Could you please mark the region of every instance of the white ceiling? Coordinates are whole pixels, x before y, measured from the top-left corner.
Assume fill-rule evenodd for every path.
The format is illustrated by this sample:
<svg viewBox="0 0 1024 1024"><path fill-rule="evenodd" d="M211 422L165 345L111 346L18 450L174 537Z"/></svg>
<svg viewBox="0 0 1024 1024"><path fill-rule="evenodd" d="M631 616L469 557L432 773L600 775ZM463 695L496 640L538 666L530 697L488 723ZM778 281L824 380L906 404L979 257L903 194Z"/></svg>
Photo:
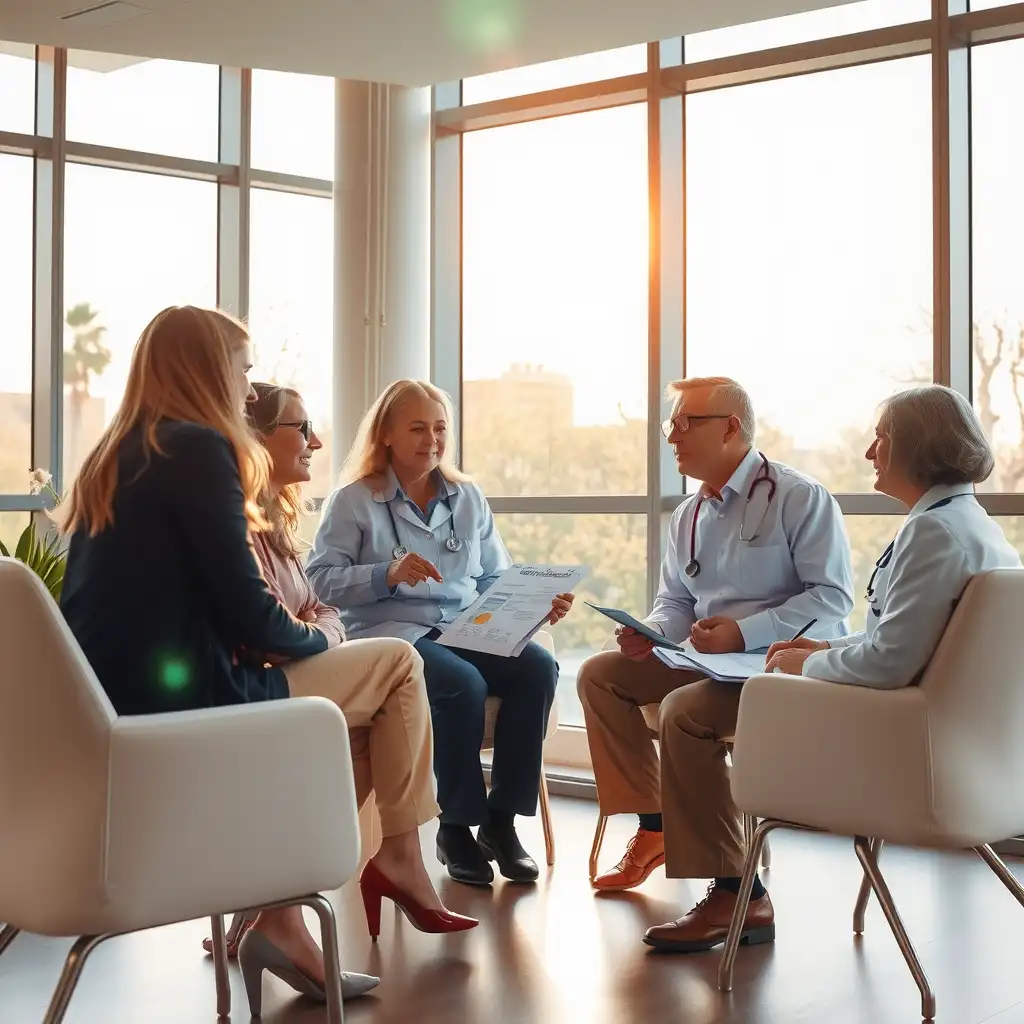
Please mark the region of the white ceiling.
<svg viewBox="0 0 1024 1024"><path fill-rule="evenodd" d="M496 70L828 6L845 0L569 0L133 0L65 21L66 15L100 6L104 0L0 0L0 40L299 72L410 85L432 84Z"/></svg>

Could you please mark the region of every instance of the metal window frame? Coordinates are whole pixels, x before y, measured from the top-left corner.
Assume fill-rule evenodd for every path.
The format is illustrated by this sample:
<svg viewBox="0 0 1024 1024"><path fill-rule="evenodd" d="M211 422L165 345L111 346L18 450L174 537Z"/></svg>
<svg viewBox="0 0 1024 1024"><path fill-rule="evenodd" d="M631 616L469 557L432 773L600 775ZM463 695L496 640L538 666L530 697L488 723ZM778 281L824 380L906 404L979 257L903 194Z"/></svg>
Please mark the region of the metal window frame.
<svg viewBox="0 0 1024 1024"><path fill-rule="evenodd" d="M933 379L972 396L970 54L975 46L1024 37L1024 3L969 13L965 0L932 0L931 17L927 20L686 64L684 58L685 38L649 45L647 72L460 106L459 83L434 89L432 368L437 381L453 394L461 393L462 338L461 293L461 137L469 132L638 103L648 104L648 171L652 217L648 359L648 485L646 495L536 495L491 498L495 512L530 514L644 514L648 523L648 593L653 595L667 517L685 496L655 425L660 418L661 390L667 381L684 374L686 360L685 133L686 97L699 92L923 55L931 55L932 83L933 299ZM843 493L835 496L845 515L899 515L904 510L892 499L877 493ZM562 727L548 751L554 759L585 766L587 755L580 728ZM984 493L978 500L994 516L1024 515L1024 493Z"/></svg>
<svg viewBox="0 0 1024 1024"><path fill-rule="evenodd" d="M49 468L58 494L69 486L63 472L64 205L65 168L71 163L212 182L218 189L217 232L217 303L245 320L249 311L250 200L252 187L331 199L333 181L251 167L250 153L252 109L252 71L221 66L219 83L218 160L205 161L66 139L67 50L39 45L35 52L35 134L0 131L0 153L33 159L33 269L31 465ZM0 494L0 511L41 512L50 502L43 496L25 494Z"/></svg>

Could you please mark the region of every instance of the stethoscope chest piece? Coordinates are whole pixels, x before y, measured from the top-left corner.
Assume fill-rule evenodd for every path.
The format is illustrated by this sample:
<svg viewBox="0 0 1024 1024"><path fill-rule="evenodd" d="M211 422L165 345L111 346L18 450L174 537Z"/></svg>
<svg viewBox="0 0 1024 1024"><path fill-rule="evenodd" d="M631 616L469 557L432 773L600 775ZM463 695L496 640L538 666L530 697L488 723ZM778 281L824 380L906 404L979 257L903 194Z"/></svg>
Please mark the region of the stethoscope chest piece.
<svg viewBox="0 0 1024 1024"><path fill-rule="evenodd" d="M395 546L392 551L393 558L397 560L405 557L408 553L408 548L403 545Z"/></svg>
<svg viewBox="0 0 1024 1024"><path fill-rule="evenodd" d="M446 549L450 552L455 553L461 550L462 546L462 540L457 536L453 534L447 538L445 545Z"/></svg>
<svg viewBox="0 0 1024 1024"><path fill-rule="evenodd" d="M700 571L700 563L694 558L691 559L684 568L685 575L690 578L696 577Z"/></svg>

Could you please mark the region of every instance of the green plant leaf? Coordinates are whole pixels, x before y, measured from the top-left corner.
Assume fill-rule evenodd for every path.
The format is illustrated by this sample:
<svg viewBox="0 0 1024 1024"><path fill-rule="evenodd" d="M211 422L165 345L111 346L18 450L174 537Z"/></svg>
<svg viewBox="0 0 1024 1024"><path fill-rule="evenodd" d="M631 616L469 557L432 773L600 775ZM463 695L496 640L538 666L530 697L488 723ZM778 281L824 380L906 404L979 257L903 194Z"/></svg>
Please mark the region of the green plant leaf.
<svg viewBox="0 0 1024 1024"><path fill-rule="evenodd" d="M46 586L54 600L59 603L63 586L66 565L65 561L62 559L55 564L53 573L49 574L45 583Z"/></svg>
<svg viewBox="0 0 1024 1024"><path fill-rule="evenodd" d="M28 564L29 558L34 541L34 525L30 522L21 535L16 546L15 558L27 564Z"/></svg>
<svg viewBox="0 0 1024 1024"><path fill-rule="evenodd" d="M3 557L10 558L11 556L9 551L5 544L0 540L0 553Z"/></svg>

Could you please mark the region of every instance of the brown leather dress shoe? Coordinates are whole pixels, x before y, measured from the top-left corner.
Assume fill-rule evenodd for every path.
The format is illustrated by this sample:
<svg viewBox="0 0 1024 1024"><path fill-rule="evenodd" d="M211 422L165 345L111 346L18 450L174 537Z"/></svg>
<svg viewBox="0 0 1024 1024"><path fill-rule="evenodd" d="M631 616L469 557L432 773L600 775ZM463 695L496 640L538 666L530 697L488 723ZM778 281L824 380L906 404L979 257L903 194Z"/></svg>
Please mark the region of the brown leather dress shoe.
<svg viewBox="0 0 1024 1024"><path fill-rule="evenodd" d="M712 881L705 898L679 920L647 929L643 942L661 951L689 952L709 950L726 939L737 899L736 895L726 889L717 887ZM768 895L764 893L762 897L749 903L740 943L748 945L775 941L774 911Z"/></svg>
<svg viewBox="0 0 1024 1024"><path fill-rule="evenodd" d="M624 856L614 868L594 878L592 882L593 888L600 891L624 891L640 885L658 867L664 864L665 858L663 833L648 831L640 828L627 846Z"/></svg>

